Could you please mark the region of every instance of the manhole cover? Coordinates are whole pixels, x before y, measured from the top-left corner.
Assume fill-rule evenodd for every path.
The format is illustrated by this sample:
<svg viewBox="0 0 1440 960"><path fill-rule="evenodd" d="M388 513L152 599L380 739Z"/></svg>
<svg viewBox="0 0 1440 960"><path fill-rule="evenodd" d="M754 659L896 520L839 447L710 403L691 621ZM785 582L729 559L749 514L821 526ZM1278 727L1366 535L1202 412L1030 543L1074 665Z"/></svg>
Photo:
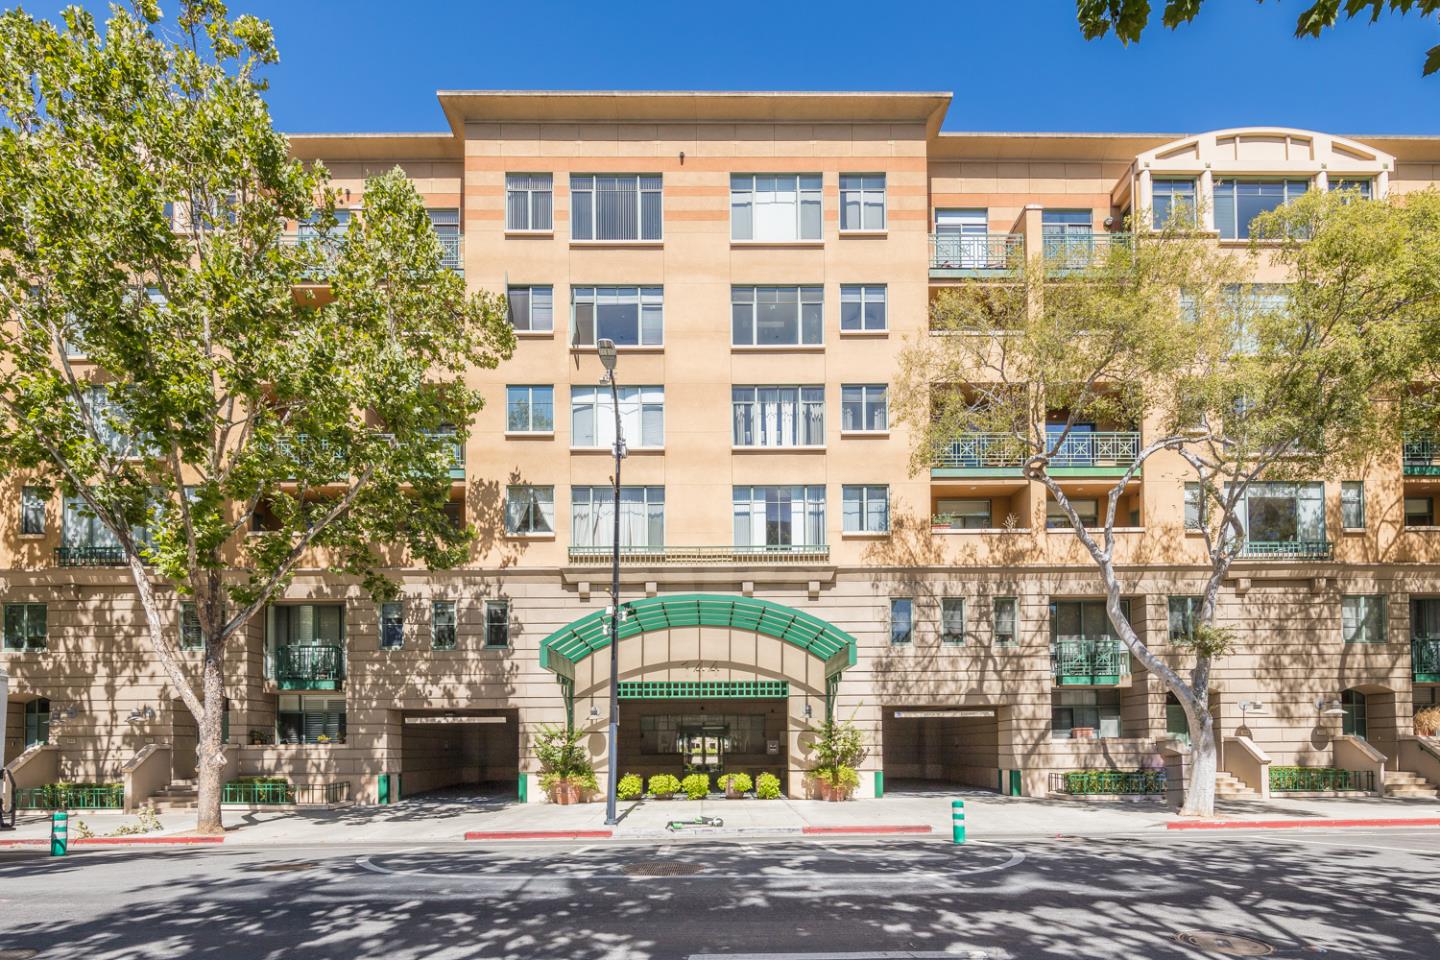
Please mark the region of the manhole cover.
<svg viewBox="0 0 1440 960"><path fill-rule="evenodd" d="M677 876L687 876L694 875L700 872L701 868L699 864L680 862L629 863L622 869L625 874L631 876L647 876L654 877Z"/></svg>
<svg viewBox="0 0 1440 960"><path fill-rule="evenodd" d="M275 863L265 864L255 867L255 870L263 872L296 872L309 870L318 867L318 862L296 862L294 863ZM0 960L5 960L2 954Z"/></svg>
<svg viewBox="0 0 1440 960"><path fill-rule="evenodd" d="M1241 936L1203 931L1188 931L1176 935L1177 941L1205 952L1237 957L1256 957L1267 956L1273 953L1273 947L1260 941Z"/></svg>

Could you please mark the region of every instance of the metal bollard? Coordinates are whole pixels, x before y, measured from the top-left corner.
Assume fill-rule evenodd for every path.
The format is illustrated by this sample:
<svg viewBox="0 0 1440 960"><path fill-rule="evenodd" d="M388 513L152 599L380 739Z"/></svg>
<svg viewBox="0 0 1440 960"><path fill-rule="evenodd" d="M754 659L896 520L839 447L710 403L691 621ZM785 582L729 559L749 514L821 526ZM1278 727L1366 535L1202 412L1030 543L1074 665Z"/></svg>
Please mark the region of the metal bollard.
<svg viewBox="0 0 1440 960"><path fill-rule="evenodd" d="M952 839L955 844L965 844L966 835L964 801L956 798L952 803Z"/></svg>
<svg viewBox="0 0 1440 960"><path fill-rule="evenodd" d="M52 817L51 850L51 856L65 856L68 851L68 813L61 811L55 811Z"/></svg>

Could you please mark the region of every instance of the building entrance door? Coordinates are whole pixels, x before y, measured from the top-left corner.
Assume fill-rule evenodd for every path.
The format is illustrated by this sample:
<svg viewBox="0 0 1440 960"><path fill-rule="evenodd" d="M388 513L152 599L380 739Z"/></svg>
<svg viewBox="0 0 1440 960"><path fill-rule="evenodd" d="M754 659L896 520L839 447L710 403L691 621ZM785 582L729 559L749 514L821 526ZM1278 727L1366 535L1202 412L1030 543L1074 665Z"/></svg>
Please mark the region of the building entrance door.
<svg viewBox="0 0 1440 960"><path fill-rule="evenodd" d="M686 772L709 773L713 778L723 774L725 753L729 745L730 735L728 724L708 724L703 726L682 728L677 739L680 747Z"/></svg>

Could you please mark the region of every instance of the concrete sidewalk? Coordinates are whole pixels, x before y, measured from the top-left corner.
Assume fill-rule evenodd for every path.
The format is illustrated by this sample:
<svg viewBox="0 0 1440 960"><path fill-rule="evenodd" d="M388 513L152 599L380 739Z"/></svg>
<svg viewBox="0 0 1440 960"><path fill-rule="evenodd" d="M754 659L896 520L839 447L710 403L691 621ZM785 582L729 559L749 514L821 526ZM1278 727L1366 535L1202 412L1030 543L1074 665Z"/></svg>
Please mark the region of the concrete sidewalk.
<svg viewBox="0 0 1440 960"><path fill-rule="evenodd" d="M840 803L800 800L759 800L647 801L620 805L621 822L612 829L604 825L604 804L558 805L416 797L392 806L245 813L226 811L226 845L416 843L456 843L470 834L489 840L507 835L600 837L608 829L616 840L645 840L681 836L751 837L790 836L850 827L856 833L885 833L884 828L927 828L937 839L951 836L951 799L965 800L968 834L971 839L1158 834L1195 822L1182 820L1158 803L1093 803L1035 798L1004 798L991 793L961 791L954 794L914 794ZM1215 820L1262 825L1276 821L1422 821L1440 818L1440 804L1433 800L1373 799L1220 802ZM137 821L133 815L97 813L71 815L71 837L77 838L81 821L98 837ZM49 838L49 816L23 815L16 831L0 833L0 846ZM193 812L161 815L162 830L146 837L178 839L194 830ZM722 818L723 828L694 827L671 833L665 826L671 820L691 820L703 816Z"/></svg>

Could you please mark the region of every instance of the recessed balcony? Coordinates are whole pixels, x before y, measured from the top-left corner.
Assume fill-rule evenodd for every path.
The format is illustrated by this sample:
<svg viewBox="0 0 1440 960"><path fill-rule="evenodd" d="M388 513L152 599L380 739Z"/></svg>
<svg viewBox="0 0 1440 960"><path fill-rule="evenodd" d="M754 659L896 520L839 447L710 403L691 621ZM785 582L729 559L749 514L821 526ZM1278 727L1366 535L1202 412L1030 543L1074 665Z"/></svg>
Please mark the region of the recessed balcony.
<svg viewBox="0 0 1440 960"><path fill-rule="evenodd" d="M1019 233L985 234L942 233L930 235L930 277L940 279L999 276L1015 270L1024 262L1024 238Z"/></svg>
<svg viewBox="0 0 1440 960"><path fill-rule="evenodd" d="M1116 233L1076 231L1060 233L1045 233L1042 238L1042 255L1047 272L1058 273L1084 271L1102 266L1108 260L1115 249L1130 246L1134 238L1128 233Z"/></svg>
<svg viewBox="0 0 1440 960"><path fill-rule="evenodd" d="M275 648L275 680L280 690L338 690L344 678L345 668L344 650L339 645L283 645Z"/></svg>
<svg viewBox="0 0 1440 960"><path fill-rule="evenodd" d="M1130 673L1130 653L1119 639L1104 638L1096 640L1059 640L1052 645L1052 671L1056 684L1090 686L1119 684L1122 678Z"/></svg>
<svg viewBox="0 0 1440 960"><path fill-rule="evenodd" d="M1440 637L1413 637L1411 642L1412 652L1412 677L1415 682L1440 683Z"/></svg>

